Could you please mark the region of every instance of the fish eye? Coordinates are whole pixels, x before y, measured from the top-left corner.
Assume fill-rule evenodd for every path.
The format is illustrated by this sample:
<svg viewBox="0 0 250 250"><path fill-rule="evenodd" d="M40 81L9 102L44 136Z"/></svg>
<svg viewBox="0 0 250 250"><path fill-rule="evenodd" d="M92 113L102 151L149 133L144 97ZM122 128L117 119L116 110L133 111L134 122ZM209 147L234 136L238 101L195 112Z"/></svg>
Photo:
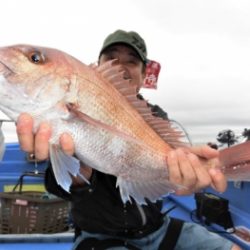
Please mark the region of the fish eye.
<svg viewBox="0 0 250 250"><path fill-rule="evenodd" d="M45 60L45 59L42 53L41 53L37 51L33 51L35 52L31 52L29 56L29 60L34 63L36 64L40 64L44 62Z"/></svg>

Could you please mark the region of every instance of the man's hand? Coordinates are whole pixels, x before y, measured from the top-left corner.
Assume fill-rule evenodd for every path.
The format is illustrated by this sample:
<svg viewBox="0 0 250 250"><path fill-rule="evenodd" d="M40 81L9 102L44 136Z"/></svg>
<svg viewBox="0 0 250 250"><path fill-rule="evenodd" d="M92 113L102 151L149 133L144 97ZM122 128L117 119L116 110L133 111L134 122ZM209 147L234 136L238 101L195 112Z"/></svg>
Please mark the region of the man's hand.
<svg viewBox="0 0 250 250"><path fill-rule="evenodd" d="M33 120L31 116L25 113L20 115L17 121L17 123L16 130L21 149L26 152L35 154L36 159L39 160L44 160L48 158L49 154L49 142L48 144L51 134L51 130L48 124L44 123L41 124L35 136L33 133Z"/></svg>
<svg viewBox="0 0 250 250"><path fill-rule="evenodd" d="M21 149L26 152L35 154L37 160L43 160L48 159L49 155L49 140L51 136L51 129L48 123L41 123L35 135L33 132L33 118L29 115L24 113L19 116L17 123L16 129ZM71 136L65 133L61 135L60 140L60 145L62 149L65 153L69 155L73 155L74 151L74 143Z"/></svg>
<svg viewBox="0 0 250 250"><path fill-rule="evenodd" d="M24 113L19 116L17 123L16 129L19 142L22 150L28 153L33 153L38 161L45 160L49 158L49 140L51 136L51 127L46 123L41 123L35 135L33 132L33 120L31 116L25 113ZM74 155L74 144L73 140L71 136L65 133L60 136L60 145L62 149L66 154L70 155ZM88 179L90 178L93 170L82 163L81 164L80 172ZM73 179L73 183L77 185L84 184L83 180L77 177Z"/></svg>
<svg viewBox="0 0 250 250"><path fill-rule="evenodd" d="M217 192L224 192L227 186L227 182L225 177L221 171L217 168L218 164L218 156L219 152L215 150L208 146L201 146L199 147L192 147L188 149L181 148L171 151L168 155L167 159L167 163L169 171L169 178L172 183L178 184L184 186L185 188L177 191L176 194L179 195L188 195L210 186L214 188Z"/></svg>

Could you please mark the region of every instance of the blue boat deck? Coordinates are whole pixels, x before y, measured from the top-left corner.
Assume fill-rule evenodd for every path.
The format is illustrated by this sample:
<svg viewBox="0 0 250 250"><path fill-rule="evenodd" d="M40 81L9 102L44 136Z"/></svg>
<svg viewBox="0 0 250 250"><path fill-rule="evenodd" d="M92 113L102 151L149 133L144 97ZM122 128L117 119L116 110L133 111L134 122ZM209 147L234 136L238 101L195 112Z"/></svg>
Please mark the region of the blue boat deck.
<svg viewBox="0 0 250 250"><path fill-rule="evenodd" d="M26 234L20 235L1 235L0 238L0 250L14 250L18 249L23 250L33 249L40 250L48 249L59 250L67 250L71 249L73 240L73 233L59 233L57 234L53 234L43 235L39 234L25 235Z"/></svg>

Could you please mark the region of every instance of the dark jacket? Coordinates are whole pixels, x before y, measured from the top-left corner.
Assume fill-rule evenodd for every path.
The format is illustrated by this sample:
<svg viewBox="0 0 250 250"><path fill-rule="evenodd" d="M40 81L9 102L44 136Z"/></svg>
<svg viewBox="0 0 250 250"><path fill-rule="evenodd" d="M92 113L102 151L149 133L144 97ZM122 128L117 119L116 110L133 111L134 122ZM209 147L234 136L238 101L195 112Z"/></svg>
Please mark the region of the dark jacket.
<svg viewBox="0 0 250 250"><path fill-rule="evenodd" d="M85 185L81 187L71 187L70 193L68 193L61 188L56 182L51 166L49 166L46 172L45 184L48 191L64 199L71 201L72 205L71 214L75 225L78 230L83 230L92 233L99 233L111 235L123 236L129 238L139 238L149 234L157 229L162 225L164 216L161 212L162 204L161 200L155 203L148 202L147 205L140 206L134 202L128 202L124 205L120 197L119 188L116 187L116 177L102 173L98 171L94 170L90 181L91 185ZM160 107L151 105L154 115L156 115L167 119L167 115Z"/></svg>

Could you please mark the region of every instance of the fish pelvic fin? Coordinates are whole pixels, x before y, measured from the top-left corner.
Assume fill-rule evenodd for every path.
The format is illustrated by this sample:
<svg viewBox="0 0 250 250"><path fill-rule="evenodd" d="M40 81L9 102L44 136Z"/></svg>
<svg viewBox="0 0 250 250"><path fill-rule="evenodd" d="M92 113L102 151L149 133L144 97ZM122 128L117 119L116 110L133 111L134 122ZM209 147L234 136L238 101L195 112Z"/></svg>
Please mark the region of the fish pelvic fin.
<svg viewBox="0 0 250 250"><path fill-rule="evenodd" d="M165 179L152 181L150 182L139 182L126 180L119 176L117 180L116 186L119 186L121 198L124 204L128 201L131 202L131 198L132 198L139 204L147 204L147 200L152 201L150 202L155 202L160 199L161 199L171 193L172 193L181 188L183 188L183 186L178 185L174 184L169 181Z"/></svg>
<svg viewBox="0 0 250 250"><path fill-rule="evenodd" d="M75 176L80 176L85 182L89 184L89 182L80 172L80 161L76 158L72 156L67 155L60 149L58 145L52 144L54 145L50 145L50 157L55 178L57 182L65 191L69 192L71 184L72 184L72 176L77 177Z"/></svg>
<svg viewBox="0 0 250 250"><path fill-rule="evenodd" d="M101 76L115 87L120 93L130 104L139 114L144 121L166 142L173 148L181 147L186 146L186 143L182 142L181 138L184 137L184 133L172 125L171 121L155 116L150 107L147 101L142 98L138 98L138 94L135 86L130 85L130 79L125 79L126 75L125 71L121 65L117 64L117 59L111 60L93 69L102 75Z"/></svg>
<svg viewBox="0 0 250 250"><path fill-rule="evenodd" d="M229 180L236 181L250 181L250 141L246 141L246 142L236 145L230 147L225 149L220 150L220 154L219 157L221 165L221 168L224 173Z"/></svg>

